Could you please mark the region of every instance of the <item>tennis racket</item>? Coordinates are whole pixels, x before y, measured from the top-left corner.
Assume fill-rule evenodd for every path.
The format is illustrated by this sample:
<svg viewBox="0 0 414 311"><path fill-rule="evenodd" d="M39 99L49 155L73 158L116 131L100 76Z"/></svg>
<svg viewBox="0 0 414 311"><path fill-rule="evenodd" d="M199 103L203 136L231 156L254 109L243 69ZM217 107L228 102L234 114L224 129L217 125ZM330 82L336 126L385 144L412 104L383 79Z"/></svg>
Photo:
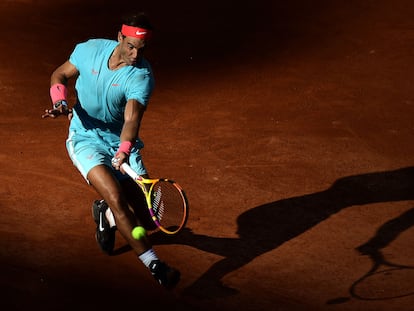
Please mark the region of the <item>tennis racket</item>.
<svg viewBox="0 0 414 311"><path fill-rule="evenodd" d="M170 235L178 233L185 225L188 217L188 204L186 196L182 188L175 182L169 179L164 178L156 179L147 179L140 176L125 162L121 166L124 170L138 185L145 195L147 206L152 219L158 228L165 233Z"/></svg>
<svg viewBox="0 0 414 311"><path fill-rule="evenodd" d="M372 256L373 264L370 270L351 285L350 294L355 298L363 300L385 300L404 297L414 295L414 267L412 266L396 264L385 260L382 254L377 254Z"/></svg>

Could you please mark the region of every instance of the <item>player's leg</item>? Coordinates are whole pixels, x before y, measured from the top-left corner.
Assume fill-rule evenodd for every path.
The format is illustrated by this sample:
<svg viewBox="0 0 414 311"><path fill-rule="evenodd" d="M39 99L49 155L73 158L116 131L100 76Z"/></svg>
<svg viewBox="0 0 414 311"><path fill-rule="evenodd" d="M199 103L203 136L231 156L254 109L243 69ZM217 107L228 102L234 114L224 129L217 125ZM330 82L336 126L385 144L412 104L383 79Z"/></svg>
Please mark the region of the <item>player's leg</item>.
<svg viewBox="0 0 414 311"><path fill-rule="evenodd" d="M91 184L109 205L114 216L116 224L118 230L134 251L142 262L147 266L157 281L167 288L171 288L177 284L180 278L180 272L170 267L160 260L152 248L148 238L145 236L137 240L133 237L131 233L133 229L140 224L134 214L129 208L126 197L117 178L113 175L112 170L104 165L99 165L90 170L87 177Z"/></svg>
<svg viewBox="0 0 414 311"><path fill-rule="evenodd" d="M114 218L117 227L119 231L137 255L144 265L148 267L156 280L166 288L170 288L176 285L180 278L180 273L159 260L152 248L146 236L138 240L133 238L131 232L134 227L139 224L133 212L129 209L126 197L123 192L119 180L130 178L112 169L111 161L114 151L114 147L108 145L106 140L102 140L102 136L91 130L86 132L73 130L71 128L66 144L68 153L74 164L82 175L96 190L111 208L107 209ZM143 172L144 170L140 156L137 151L135 155L131 155L130 160L134 165L139 164Z"/></svg>
<svg viewBox="0 0 414 311"><path fill-rule="evenodd" d="M77 130L75 126L71 125L68 137L66 141L66 147L69 155L74 165L85 179L88 184L90 183L87 177L88 172L94 167L100 165L104 165L111 166L109 154L112 152L111 148L96 131L91 130L87 131L81 130ZM116 227L113 217L108 219L105 215L112 214L106 202L102 200L96 200L92 205L92 213L96 226L96 231L95 236L99 246L104 253L111 254L114 248Z"/></svg>
<svg viewBox="0 0 414 311"><path fill-rule="evenodd" d="M151 248L148 239L145 237L136 241L131 234L132 229L138 225L138 223L133 213L129 208L126 198L124 195L120 184L113 174L111 169L104 165L98 165L91 169L88 174L87 177L91 184L110 207L115 219L116 225L118 230L135 252L135 253L140 254Z"/></svg>

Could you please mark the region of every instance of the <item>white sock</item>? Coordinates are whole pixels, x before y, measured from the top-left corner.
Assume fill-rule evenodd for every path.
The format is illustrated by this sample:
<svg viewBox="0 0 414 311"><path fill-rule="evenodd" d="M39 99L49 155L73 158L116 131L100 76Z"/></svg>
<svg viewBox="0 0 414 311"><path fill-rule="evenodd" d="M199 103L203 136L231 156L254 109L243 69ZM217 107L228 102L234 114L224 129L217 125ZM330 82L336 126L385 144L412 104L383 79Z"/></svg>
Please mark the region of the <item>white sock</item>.
<svg viewBox="0 0 414 311"><path fill-rule="evenodd" d="M150 249L138 256L139 258L143 263L146 267L149 267L150 263L154 260L158 260L158 257L152 248Z"/></svg>
<svg viewBox="0 0 414 311"><path fill-rule="evenodd" d="M108 222L111 228L116 226L115 220L112 212L110 208L107 208L106 212L105 210L105 215Z"/></svg>

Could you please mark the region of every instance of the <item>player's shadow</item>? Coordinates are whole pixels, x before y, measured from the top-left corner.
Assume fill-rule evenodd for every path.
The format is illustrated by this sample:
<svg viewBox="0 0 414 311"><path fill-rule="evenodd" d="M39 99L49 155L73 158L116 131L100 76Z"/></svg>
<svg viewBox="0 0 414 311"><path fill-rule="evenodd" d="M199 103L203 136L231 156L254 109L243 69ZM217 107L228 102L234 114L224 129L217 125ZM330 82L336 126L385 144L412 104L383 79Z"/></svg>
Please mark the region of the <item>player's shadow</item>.
<svg viewBox="0 0 414 311"><path fill-rule="evenodd" d="M239 215L237 219L238 231L237 229L238 238L222 238L197 234L188 229L175 236L167 236L161 233L154 233L150 237L153 244L179 244L191 246L203 251L216 254L224 258L215 263L193 283L185 289L185 293L194 297L207 299L232 294L237 291L222 284L223 277L247 264L257 257L276 248L310 229L325 220L330 216L350 206L382 202L402 201L414 199L414 167L405 167L397 170L356 175L338 179L331 187L323 191L280 200L255 207ZM374 247L378 247L377 242L370 242ZM398 233L398 229L394 228L392 235ZM273 267L264 267L271 270ZM407 229L402 226L401 230Z"/></svg>
<svg viewBox="0 0 414 311"><path fill-rule="evenodd" d="M403 232L414 226L414 208L411 208L400 215L384 223L377 231L374 237L365 243L355 249L362 255L368 256L370 258L373 267L379 266L381 264L386 261L382 252L382 249L389 245ZM408 268L413 269L414 267L402 264L398 264L394 262L390 265L393 267ZM355 298L362 299L357 295L355 295L353 288L357 281L351 285L350 290L351 295ZM401 297L407 296L402 293ZM414 295L412 291L409 295Z"/></svg>
<svg viewBox="0 0 414 311"><path fill-rule="evenodd" d="M414 226L414 208L411 208L400 215L388 221L379 227L374 236L369 240L356 248L356 249L360 255L366 256L370 259L372 266L371 270L369 272L373 273L377 271L375 269L385 262L389 264L382 251L386 247L396 240L400 234ZM363 277L361 277L352 284L349 289L350 297L340 297L328 300L326 304L340 304L349 301L351 297L359 299L364 299L354 292L355 287ZM379 300L392 299L398 297L413 296L414 292L407 294L398 295L388 298L377 298L379 299L372 298L367 300ZM403 264L398 264L394 262L391 263L391 267L408 268L413 269L414 267Z"/></svg>
<svg viewBox="0 0 414 311"><path fill-rule="evenodd" d="M370 240L356 248L361 255L365 255L370 257L374 262L378 253L383 249L389 245L403 232L407 230L414 225L414 208L411 208L400 215L388 221L381 226L380 226L375 235Z"/></svg>

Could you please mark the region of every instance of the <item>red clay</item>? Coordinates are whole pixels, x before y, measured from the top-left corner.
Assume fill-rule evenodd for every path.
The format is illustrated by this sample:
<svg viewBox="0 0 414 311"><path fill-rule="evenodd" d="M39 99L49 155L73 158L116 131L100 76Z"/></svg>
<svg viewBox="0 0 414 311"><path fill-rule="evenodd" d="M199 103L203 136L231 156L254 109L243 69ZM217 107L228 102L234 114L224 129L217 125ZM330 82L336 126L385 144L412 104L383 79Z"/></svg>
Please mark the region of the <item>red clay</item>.
<svg viewBox="0 0 414 311"><path fill-rule="evenodd" d="M149 305L178 310L328 310L401 311L414 310L414 282L409 273L394 281L405 297L384 299L387 288L374 289L375 283L365 293L383 295L367 301L351 295L351 286L371 268L376 253L395 263L413 266L414 132L413 62L414 40L413 2L408 0L384 1L255 1L244 7L235 1L212 1L194 4L190 0L172 2L152 1L144 7L152 17L157 29L147 56L152 62L157 80L156 89L142 126L142 137L145 141L144 158L152 176L169 177L178 181L186 190L191 209L187 230L173 238L155 232L150 236L159 255L182 271L182 281L173 292L163 291L117 235L118 255L108 256L101 253L94 239L95 228L90 209L97 196L71 164L65 148L68 120L40 119L41 113L51 104L48 93L50 73L67 58L75 43L93 37L115 38L118 17L132 6L125 1L27 1L3 1L0 5L0 103L1 257L2 310L111 310L124 307L139 309Z"/></svg>

